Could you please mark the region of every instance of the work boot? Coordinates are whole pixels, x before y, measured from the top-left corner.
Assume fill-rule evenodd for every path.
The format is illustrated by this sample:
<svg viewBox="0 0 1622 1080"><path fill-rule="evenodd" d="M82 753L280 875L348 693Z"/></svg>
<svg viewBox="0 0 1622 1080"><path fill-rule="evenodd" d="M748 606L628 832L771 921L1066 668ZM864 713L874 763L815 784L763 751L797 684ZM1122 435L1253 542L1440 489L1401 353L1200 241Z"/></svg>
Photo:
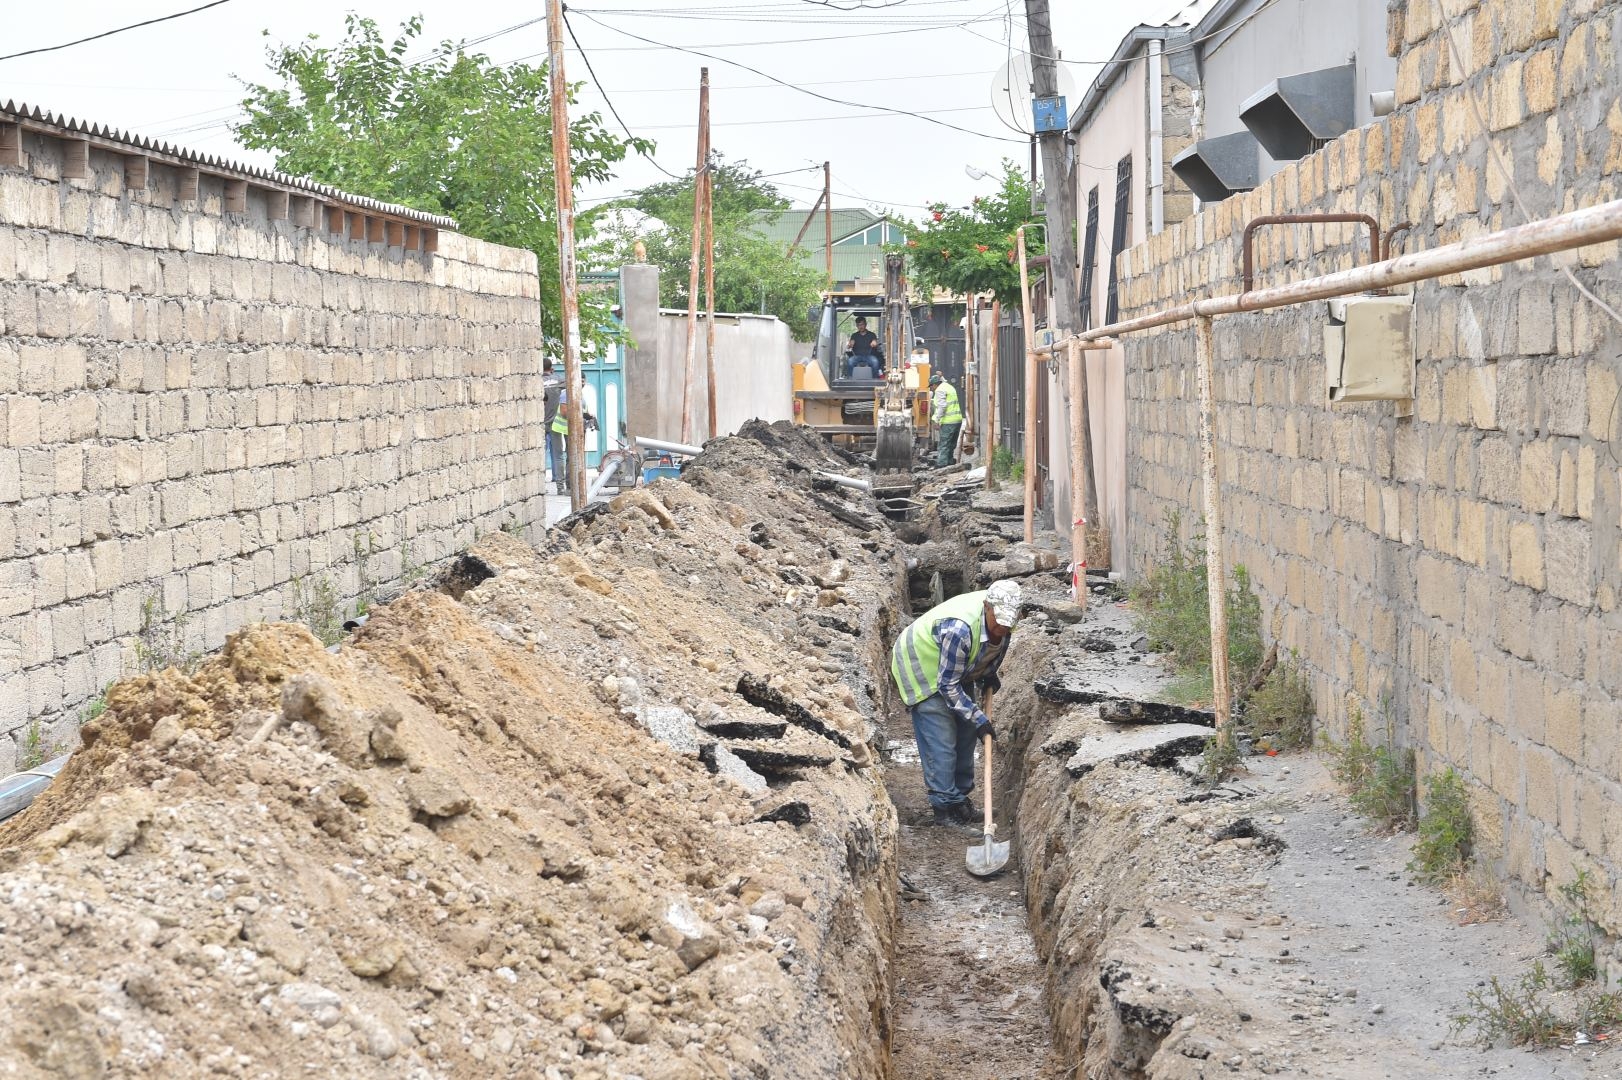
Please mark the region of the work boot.
<svg viewBox="0 0 1622 1080"><path fill-rule="evenodd" d="M956 804L949 808L958 822L970 826L977 831L983 831L984 824L982 811L966 798L963 802Z"/></svg>
<svg viewBox="0 0 1622 1080"><path fill-rule="evenodd" d="M978 834L982 832L982 827L978 824L971 824L962 817L959 808L962 804L957 804L952 806L934 808L934 823L938 826L949 827L964 831L970 831Z"/></svg>

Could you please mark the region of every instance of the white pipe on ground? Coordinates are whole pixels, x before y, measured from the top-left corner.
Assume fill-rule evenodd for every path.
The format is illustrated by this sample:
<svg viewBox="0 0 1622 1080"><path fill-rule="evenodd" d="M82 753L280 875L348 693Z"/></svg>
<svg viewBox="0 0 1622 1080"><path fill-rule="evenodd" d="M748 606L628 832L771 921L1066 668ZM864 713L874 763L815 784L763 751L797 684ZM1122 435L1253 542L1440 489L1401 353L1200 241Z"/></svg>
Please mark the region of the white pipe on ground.
<svg viewBox="0 0 1622 1080"><path fill-rule="evenodd" d="M597 498L610 479L616 474L622 463L622 458L615 457L599 474L592 483L588 490L586 502L592 502Z"/></svg>
<svg viewBox="0 0 1622 1080"><path fill-rule="evenodd" d="M703 451L702 447L678 443L661 441L642 436L637 436L634 441L639 445L663 453L679 454L692 457L700 455Z"/></svg>
<svg viewBox="0 0 1622 1080"><path fill-rule="evenodd" d="M831 472L818 471L814 474L819 478L843 487L870 493L872 489L871 481L858 478L854 478Z"/></svg>

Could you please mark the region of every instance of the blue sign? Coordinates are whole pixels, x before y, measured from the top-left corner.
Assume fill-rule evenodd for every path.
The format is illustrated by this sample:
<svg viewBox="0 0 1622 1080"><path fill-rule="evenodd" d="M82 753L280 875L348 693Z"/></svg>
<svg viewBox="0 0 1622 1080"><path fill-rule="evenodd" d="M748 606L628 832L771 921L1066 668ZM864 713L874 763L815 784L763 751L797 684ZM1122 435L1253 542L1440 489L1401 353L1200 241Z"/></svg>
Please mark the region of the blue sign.
<svg viewBox="0 0 1622 1080"><path fill-rule="evenodd" d="M1067 110L1065 96L1033 99L1034 124L1036 132L1066 131L1067 127Z"/></svg>

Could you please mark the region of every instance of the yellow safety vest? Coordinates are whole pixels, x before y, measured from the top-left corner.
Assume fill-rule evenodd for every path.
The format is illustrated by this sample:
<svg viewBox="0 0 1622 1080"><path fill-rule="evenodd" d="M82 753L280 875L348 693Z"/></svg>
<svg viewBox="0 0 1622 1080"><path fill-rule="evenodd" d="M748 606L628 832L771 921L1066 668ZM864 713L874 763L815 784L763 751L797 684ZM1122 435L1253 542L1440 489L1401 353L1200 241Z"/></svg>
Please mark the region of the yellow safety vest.
<svg viewBox="0 0 1622 1080"><path fill-rule="evenodd" d="M934 419L939 425L962 424L964 417L960 405L956 388L951 382L943 380L937 390L937 394L944 393L945 399L944 403L937 402Z"/></svg>
<svg viewBox="0 0 1622 1080"><path fill-rule="evenodd" d="M931 609L908 626L897 639L892 649L892 674L906 706L914 706L938 691L940 664L940 646L935 634L936 626L945 619L957 619L967 624L972 635L968 667L972 668L980 653L984 631L985 591L976 591L951 598Z"/></svg>

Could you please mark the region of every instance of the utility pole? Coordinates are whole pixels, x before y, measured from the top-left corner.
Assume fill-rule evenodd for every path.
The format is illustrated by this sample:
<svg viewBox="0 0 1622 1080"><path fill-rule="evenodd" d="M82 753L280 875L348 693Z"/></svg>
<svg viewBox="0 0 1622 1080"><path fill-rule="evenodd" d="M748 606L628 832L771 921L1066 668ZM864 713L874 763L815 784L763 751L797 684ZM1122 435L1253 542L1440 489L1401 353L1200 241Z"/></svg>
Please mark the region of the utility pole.
<svg viewBox="0 0 1622 1080"><path fill-rule="evenodd" d="M1049 328L1061 338L1079 331L1076 244L1076 186L1070 160L1068 117L1058 130L1037 132L1042 167L1050 291ZM1055 98L1059 92L1057 52L1054 48L1049 0L1026 0L1026 6L1034 98ZM1081 504L1085 512L1071 514L1097 523L1100 519L1091 442L1090 416L1085 410L1080 417L1079 437L1086 443L1083 474L1072 478L1072 502ZM1085 356L1080 367L1080 383L1069 388L1069 393L1087 399Z"/></svg>
<svg viewBox="0 0 1622 1080"><path fill-rule="evenodd" d="M547 13L551 119L558 236L563 355L567 393L565 408L568 429L566 455L572 511L579 512L586 502L586 493L583 406L584 389L580 363L581 338L575 252L575 226L566 81L564 71L563 20L561 0L548 0Z"/></svg>
<svg viewBox="0 0 1622 1080"><path fill-rule="evenodd" d="M714 258L715 240L713 214L713 191L714 173L708 166L710 143L709 119L706 93L705 98L702 135L706 165L702 175L705 241L706 347L707 415L708 423L707 438L716 438L719 434L718 425L715 306L714 283Z"/></svg>
<svg viewBox="0 0 1622 1080"><path fill-rule="evenodd" d="M689 300L683 384L681 433L681 443L692 444L692 403L696 347L701 245L703 237L703 204L702 191L708 163L708 109L709 87L708 67L703 67L701 73L697 157L695 172L695 196L690 257Z"/></svg>
<svg viewBox="0 0 1622 1080"><path fill-rule="evenodd" d="M827 290L831 293L834 285L833 266L831 208L831 172L830 163L825 161L823 168L825 182L823 196L825 239L825 255Z"/></svg>

